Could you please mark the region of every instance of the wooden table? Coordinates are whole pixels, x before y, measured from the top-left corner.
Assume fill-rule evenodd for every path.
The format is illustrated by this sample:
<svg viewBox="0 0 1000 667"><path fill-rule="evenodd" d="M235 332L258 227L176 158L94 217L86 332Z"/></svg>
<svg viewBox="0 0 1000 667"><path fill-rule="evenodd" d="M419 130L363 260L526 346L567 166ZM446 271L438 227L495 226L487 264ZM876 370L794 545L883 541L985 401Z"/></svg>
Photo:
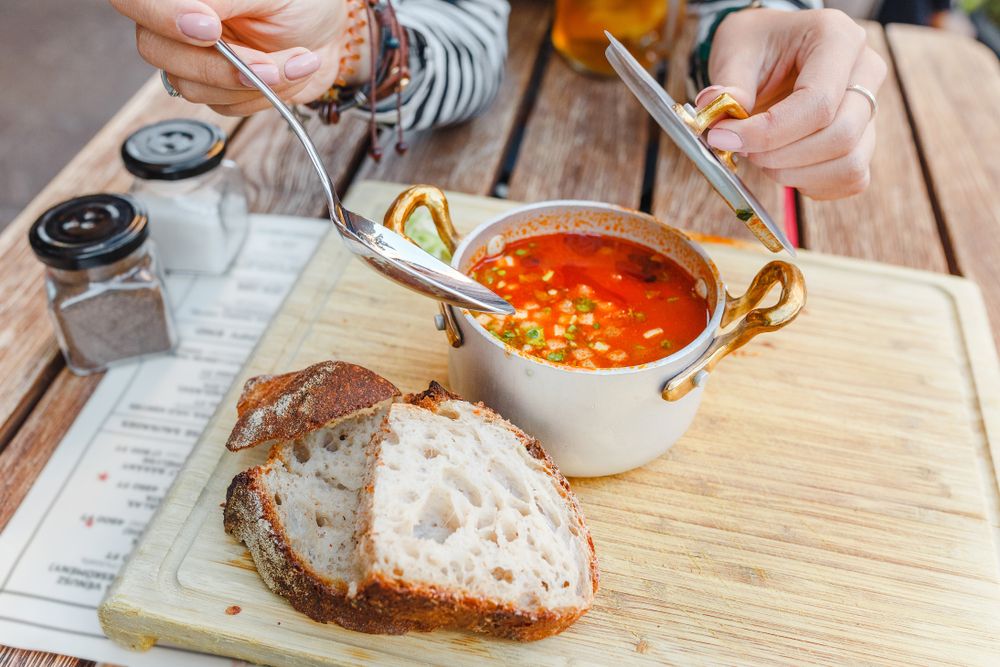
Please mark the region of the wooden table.
<svg viewBox="0 0 1000 667"><path fill-rule="evenodd" d="M527 201L555 198L597 199L650 211L672 224L710 234L750 238L748 234L685 158L653 128L646 114L617 81L586 78L572 72L548 45L551 6L531 0L514 0L510 28L511 53L503 89L489 112L465 125L410 137L411 151L400 157L388 150L381 164L368 159L366 125L352 117L333 127L316 127L314 135L342 191L359 178L432 183L448 189ZM1000 146L1000 70L996 57L983 46L964 38L916 27L867 25L870 43L889 63L889 76L879 96L879 145L873 164L872 186L863 195L837 203L796 199L801 244L808 249L969 276L981 286L1000 342L1000 163L993 154ZM41 267L26 244L27 229L42 211L65 198L90 192L126 190L131 178L120 165L118 150L122 139L137 127L163 118L185 116L213 120L233 136L229 156L241 163L249 183L253 211L323 216L323 198L298 144L274 112L243 120L224 118L165 95L157 78L148 82L0 236L0 480L0 530L5 525L101 377L72 376L59 355L45 311ZM0 664L79 665L78 659L0 647ZM786 204L783 190L749 168L742 173L769 209L779 214ZM675 98L683 98L685 58L673 58L667 85Z"/></svg>

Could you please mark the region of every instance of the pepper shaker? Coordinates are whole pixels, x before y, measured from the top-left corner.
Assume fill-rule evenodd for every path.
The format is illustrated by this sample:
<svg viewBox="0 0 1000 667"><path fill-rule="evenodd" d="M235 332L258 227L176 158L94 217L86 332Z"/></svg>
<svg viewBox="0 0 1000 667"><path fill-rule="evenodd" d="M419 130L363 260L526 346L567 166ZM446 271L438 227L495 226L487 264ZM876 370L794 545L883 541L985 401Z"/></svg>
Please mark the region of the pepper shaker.
<svg viewBox="0 0 1000 667"><path fill-rule="evenodd" d="M176 332L165 291L163 275L153 242L149 238L149 226L142 206L129 197L109 194L95 194L70 200L47 210L29 230L29 242L34 253L46 266L45 282L49 309L58 343L69 367L75 374L84 375L103 370L117 361L173 350L177 340Z"/></svg>

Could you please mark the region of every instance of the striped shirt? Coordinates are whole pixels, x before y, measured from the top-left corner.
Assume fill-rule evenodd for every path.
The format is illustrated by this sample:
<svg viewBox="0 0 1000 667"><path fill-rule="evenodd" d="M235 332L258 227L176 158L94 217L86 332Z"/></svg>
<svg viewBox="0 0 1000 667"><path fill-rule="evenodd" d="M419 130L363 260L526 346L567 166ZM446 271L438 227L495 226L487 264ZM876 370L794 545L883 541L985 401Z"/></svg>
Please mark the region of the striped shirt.
<svg viewBox="0 0 1000 667"><path fill-rule="evenodd" d="M489 106L499 90L507 52L507 28L509 4L502 0L396 0L397 15L409 38L411 82L404 91L401 108L403 128L418 130L461 122L481 112ZM747 6L749 0L704 0L689 3L699 17L698 43L704 41L721 12ZM764 0L764 6L789 10L822 7L821 0ZM377 122L387 125L396 124L395 97L379 101L376 116Z"/></svg>

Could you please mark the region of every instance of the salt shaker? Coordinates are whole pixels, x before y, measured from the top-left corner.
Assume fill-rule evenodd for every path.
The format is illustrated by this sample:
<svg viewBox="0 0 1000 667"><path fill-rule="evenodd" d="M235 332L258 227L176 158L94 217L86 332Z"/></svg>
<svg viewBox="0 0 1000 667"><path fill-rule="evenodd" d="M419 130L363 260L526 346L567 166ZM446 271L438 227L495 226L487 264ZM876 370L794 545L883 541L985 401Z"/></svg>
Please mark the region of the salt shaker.
<svg viewBox="0 0 1000 667"><path fill-rule="evenodd" d="M224 159L227 140L222 128L189 118L163 121L143 127L128 137L122 146L121 153L125 166L136 178L130 191L149 211L151 236L160 250L166 270L222 274L228 270L246 237L248 224L247 201L242 174L234 162Z"/></svg>
<svg viewBox="0 0 1000 667"><path fill-rule="evenodd" d="M103 370L118 361L171 350L176 345L176 333L154 244L150 239L147 218L140 204L129 197L109 194L96 194L69 200L46 211L29 230L29 242L37 258L46 265L46 291L57 340L70 370L81 375Z"/></svg>

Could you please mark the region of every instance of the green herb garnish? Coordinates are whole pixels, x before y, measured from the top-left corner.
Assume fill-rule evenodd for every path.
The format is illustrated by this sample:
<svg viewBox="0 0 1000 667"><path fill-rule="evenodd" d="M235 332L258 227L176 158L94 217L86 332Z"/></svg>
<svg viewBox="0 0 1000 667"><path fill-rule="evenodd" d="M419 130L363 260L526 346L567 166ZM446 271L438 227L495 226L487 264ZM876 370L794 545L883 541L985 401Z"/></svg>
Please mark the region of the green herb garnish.
<svg viewBox="0 0 1000 667"><path fill-rule="evenodd" d="M667 349L671 349L673 345L671 340L667 339L664 339L660 344L661 348Z"/></svg>
<svg viewBox="0 0 1000 667"><path fill-rule="evenodd" d="M601 326L599 322L594 322L592 326L592 328L596 330L601 328Z"/></svg>
<svg viewBox="0 0 1000 667"><path fill-rule="evenodd" d="M575 300L574 303L575 309L579 312L586 313L593 312L595 305L594 301L586 297L582 297Z"/></svg>
<svg viewBox="0 0 1000 667"><path fill-rule="evenodd" d="M560 351L551 352L547 355L547 359L554 362L561 362L564 360L565 356L564 352Z"/></svg>
<svg viewBox="0 0 1000 667"><path fill-rule="evenodd" d="M545 345L544 335L542 329L538 327L530 327L525 333L526 343L533 346L539 347Z"/></svg>
<svg viewBox="0 0 1000 667"><path fill-rule="evenodd" d="M520 256L524 256L528 254L527 250L523 248L522 248L515 250L515 255Z"/></svg>

